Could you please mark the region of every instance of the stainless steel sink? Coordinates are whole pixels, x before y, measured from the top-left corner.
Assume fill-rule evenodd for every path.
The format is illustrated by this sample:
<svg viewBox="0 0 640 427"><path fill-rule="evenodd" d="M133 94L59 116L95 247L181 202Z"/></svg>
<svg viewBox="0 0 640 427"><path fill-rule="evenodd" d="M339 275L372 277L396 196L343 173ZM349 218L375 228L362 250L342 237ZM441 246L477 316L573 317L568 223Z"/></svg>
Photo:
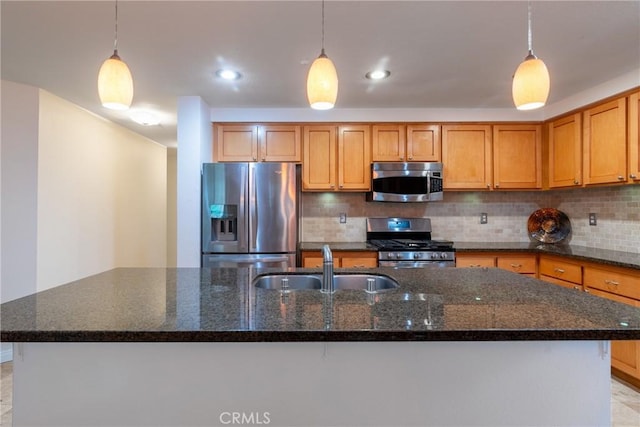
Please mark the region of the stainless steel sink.
<svg viewBox="0 0 640 427"><path fill-rule="evenodd" d="M253 285L258 288L265 289L286 291L301 290L320 290L322 285L322 275L298 274L264 274L256 277L253 281ZM398 282L388 276L376 274L335 274L335 290L368 290L368 286L372 286L369 292L382 292L392 290L399 287Z"/></svg>
<svg viewBox="0 0 640 427"><path fill-rule="evenodd" d="M288 291L289 290L320 290L322 283L321 276L313 275L281 274L268 274L266 275L257 276L253 281L253 285L258 288L267 289Z"/></svg>
<svg viewBox="0 0 640 427"><path fill-rule="evenodd" d="M335 290L368 290L369 280L373 280L371 290L368 292L379 292L392 290L398 288L399 284L393 279L387 276L375 274L335 274Z"/></svg>

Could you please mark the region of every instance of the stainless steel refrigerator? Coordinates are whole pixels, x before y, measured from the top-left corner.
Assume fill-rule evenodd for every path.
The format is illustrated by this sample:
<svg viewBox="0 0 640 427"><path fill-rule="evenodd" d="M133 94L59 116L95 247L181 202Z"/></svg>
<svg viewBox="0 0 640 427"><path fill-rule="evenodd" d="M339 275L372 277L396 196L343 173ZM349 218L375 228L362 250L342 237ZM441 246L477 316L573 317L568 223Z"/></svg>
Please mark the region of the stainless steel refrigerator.
<svg viewBox="0 0 640 427"><path fill-rule="evenodd" d="M208 163L202 166L202 267L276 267L280 268L295 267L298 231L299 168L293 163Z"/></svg>

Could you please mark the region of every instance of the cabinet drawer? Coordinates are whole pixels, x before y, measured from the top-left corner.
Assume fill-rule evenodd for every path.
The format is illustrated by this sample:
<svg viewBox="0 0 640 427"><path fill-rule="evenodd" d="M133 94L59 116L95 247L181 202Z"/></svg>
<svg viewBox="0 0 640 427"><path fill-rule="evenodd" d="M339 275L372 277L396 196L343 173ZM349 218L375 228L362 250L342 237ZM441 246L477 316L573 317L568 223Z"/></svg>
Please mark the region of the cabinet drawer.
<svg viewBox="0 0 640 427"><path fill-rule="evenodd" d="M629 298L640 300L640 275L627 274L623 272L613 269L606 269L589 266L585 266L584 271L584 281L585 287L598 289L607 292Z"/></svg>
<svg viewBox="0 0 640 427"><path fill-rule="evenodd" d="M543 275L582 285L582 269L580 265L570 263L553 258L541 257L540 260L539 271L541 275Z"/></svg>
<svg viewBox="0 0 640 427"><path fill-rule="evenodd" d="M489 255L467 255L457 254L456 259L456 267L496 267L496 257Z"/></svg>
<svg viewBox="0 0 640 427"><path fill-rule="evenodd" d="M367 256L359 257L345 257L341 258L341 267L346 268L375 268L378 264L377 255L366 257Z"/></svg>
<svg viewBox="0 0 640 427"><path fill-rule="evenodd" d="M511 271L522 274L536 274L536 255L509 255L507 256L499 256L497 260L497 267L503 269Z"/></svg>
<svg viewBox="0 0 640 427"><path fill-rule="evenodd" d="M568 288L577 290L581 290L583 289L582 285L567 281L544 275L541 274L539 277L540 280Z"/></svg>

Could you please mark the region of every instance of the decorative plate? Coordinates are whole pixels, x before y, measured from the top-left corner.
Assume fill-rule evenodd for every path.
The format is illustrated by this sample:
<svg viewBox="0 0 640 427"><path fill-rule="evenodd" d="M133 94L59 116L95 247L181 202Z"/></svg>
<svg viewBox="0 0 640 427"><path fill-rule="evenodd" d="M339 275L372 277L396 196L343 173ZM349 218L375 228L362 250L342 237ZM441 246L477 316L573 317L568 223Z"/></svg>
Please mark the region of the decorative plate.
<svg viewBox="0 0 640 427"><path fill-rule="evenodd" d="M530 237L544 243L556 243L565 239L571 233L571 227L569 219L565 213L553 208L543 208L532 213L528 220L528 232Z"/></svg>

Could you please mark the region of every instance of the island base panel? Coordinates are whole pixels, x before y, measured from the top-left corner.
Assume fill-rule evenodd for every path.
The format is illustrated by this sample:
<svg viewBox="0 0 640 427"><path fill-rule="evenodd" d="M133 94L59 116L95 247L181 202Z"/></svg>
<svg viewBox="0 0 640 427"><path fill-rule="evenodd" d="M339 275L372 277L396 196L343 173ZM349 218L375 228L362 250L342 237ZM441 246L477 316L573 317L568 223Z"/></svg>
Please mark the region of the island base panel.
<svg viewBox="0 0 640 427"><path fill-rule="evenodd" d="M117 426L222 426L237 423L278 426L323 426L330 425L375 426L473 425L477 426L588 425L610 425L610 402L609 343L605 341L524 342L418 342L160 343L20 343L14 350L14 425Z"/></svg>

